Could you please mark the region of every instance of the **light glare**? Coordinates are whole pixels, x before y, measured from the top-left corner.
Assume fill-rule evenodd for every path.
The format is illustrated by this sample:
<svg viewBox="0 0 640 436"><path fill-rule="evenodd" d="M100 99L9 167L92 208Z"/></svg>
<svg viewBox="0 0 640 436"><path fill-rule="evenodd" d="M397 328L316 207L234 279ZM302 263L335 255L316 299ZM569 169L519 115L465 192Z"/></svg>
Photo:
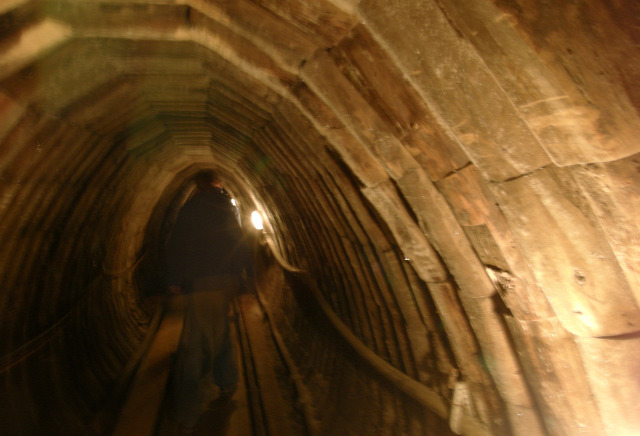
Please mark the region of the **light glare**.
<svg viewBox="0 0 640 436"><path fill-rule="evenodd" d="M251 220L254 227L258 230L262 230L263 228L263 221L261 215L258 211L253 211L251 215Z"/></svg>

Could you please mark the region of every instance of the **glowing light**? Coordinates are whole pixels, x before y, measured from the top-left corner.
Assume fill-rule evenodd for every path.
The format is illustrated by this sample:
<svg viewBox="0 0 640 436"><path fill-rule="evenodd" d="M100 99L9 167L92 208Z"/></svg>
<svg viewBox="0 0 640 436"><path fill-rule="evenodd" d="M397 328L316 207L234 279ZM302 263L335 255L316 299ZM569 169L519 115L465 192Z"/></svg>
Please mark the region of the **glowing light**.
<svg viewBox="0 0 640 436"><path fill-rule="evenodd" d="M263 222L261 214L257 211L253 211L251 215L251 220L254 227L258 230L262 230L263 228Z"/></svg>
<svg viewBox="0 0 640 436"><path fill-rule="evenodd" d="M237 203L235 199L231 199L231 203L233 206L237 206Z"/></svg>

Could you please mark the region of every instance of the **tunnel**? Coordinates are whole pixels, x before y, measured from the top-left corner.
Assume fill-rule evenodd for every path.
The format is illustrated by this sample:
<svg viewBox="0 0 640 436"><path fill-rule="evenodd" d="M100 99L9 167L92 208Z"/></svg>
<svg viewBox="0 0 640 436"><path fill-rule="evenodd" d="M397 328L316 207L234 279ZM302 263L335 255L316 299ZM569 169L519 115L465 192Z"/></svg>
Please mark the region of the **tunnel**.
<svg viewBox="0 0 640 436"><path fill-rule="evenodd" d="M0 435L107 435L167 311L162 249L178 208L190 192L193 173L204 168L218 168L237 204L244 230L251 236L256 260L256 289L250 304L235 304L236 317L253 322L277 349L268 360L261 347L242 348L257 375L271 357L280 363L265 384L287 393L292 405L280 408L266 402L260 413L267 419L280 412L283 423L256 435L351 435L632 436L640 433L640 2L627 0L4 0L0 1ZM248 218L254 210L263 216L264 230L253 229Z"/></svg>

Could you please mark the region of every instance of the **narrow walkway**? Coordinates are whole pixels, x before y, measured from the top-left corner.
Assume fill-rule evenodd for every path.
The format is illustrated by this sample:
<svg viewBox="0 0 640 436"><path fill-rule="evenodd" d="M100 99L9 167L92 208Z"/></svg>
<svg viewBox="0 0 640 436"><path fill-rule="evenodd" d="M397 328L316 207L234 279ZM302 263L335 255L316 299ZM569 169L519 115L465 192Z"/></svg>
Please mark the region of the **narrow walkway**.
<svg viewBox="0 0 640 436"><path fill-rule="evenodd" d="M182 298L173 298L167 301L164 317L153 340L150 348L142 360L134 378L130 391L116 422L112 436L152 436L155 429L159 411L162 405L172 357L177 348L182 330L183 316L183 309Z"/></svg>
<svg viewBox="0 0 640 436"><path fill-rule="evenodd" d="M213 403L209 409L202 414L194 436L252 436L307 435L301 413L296 409L295 392L272 336L270 329L256 295L241 295L234 304L232 328L232 335L240 371L240 381L238 389L230 401ZM171 300L164 318L148 352L142 361L122 410L116 423L112 436L178 436L177 429L168 417L164 408L165 390L173 354L177 348L182 327L183 309L180 298Z"/></svg>

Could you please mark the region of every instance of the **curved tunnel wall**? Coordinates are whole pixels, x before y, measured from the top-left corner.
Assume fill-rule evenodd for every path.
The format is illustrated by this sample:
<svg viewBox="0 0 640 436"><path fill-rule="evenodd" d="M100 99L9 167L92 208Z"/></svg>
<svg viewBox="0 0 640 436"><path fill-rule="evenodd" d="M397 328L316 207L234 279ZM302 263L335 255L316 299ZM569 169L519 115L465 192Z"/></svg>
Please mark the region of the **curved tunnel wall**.
<svg viewBox="0 0 640 436"><path fill-rule="evenodd" d="M638 35L631 18L640 12L635 2L565 2L551 7L540 1L429 1L211 2L43 1L15 0L0 6L2 46L0 53L0 162L2 174L2 244L0 312L2 426L18 434L49 428L83 429L94 422L144 335L149 321L136 286L135 269L153 225L194 166L222 166L241 203L262 208L281 249L291 263L307 268L338 317L375 353L451 402L455 387L471 396L464 412L495 434L633 434L640 426L634 405L638 392L638 140Z"/></svg>

